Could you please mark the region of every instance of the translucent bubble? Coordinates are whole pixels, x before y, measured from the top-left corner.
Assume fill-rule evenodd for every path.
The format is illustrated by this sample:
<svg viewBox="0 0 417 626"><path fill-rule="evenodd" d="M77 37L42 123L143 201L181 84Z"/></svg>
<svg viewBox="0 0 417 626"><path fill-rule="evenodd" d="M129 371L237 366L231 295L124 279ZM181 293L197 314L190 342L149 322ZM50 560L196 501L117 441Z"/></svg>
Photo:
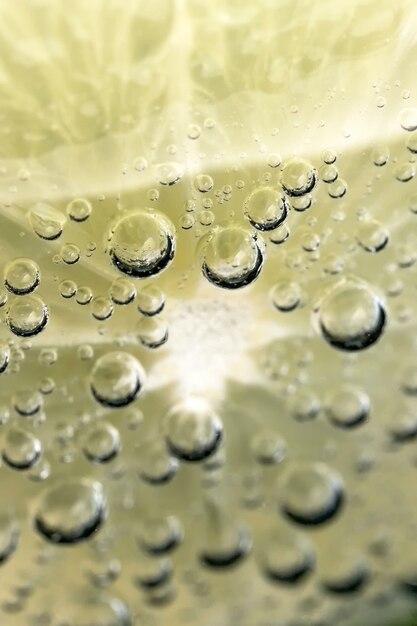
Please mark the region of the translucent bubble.
<svg viewBox="0 0 417 626"><path fill-rule="evenodd" d="M76 302L81 305L86 305L90 303L93 297L93 295L92 291L89 287L83 286L78 289L76 298Z"/></svg>
<svg viewBox="0 0 417 626"><path fill-rule="evenodd" d="M182 539L183 535L183 530L177 518L171 515L166 517L149 517L143 521L140 525L137 539L140 546L147 552L154 555L165 554L171 551L178 546Z"/></svg>
<svg viewBox="0 0 417 626"><path fill-rule="evenodd" d="M173 479L177 472L179 463L177 459L169 455L164 444L160 442L153 442L148 445L141 451L140 462L140 475L144 481L154 485L161 485Z"/></svg>
<svg viewBox="0 0 417 626"><path fill-rule="evenodd" d="M112 300L115 304L122 305L126 305L130 303L135 299L136 295L136 288L134 284L128 279L121 277L114 279L111 285L109 290L109 294Z"/></svg>
<svg viewBox="0 0 417 626"><path fill-rule="evenodd" d="M259 230L264 231L274 230L287 218L288 206L284 193L270 187L262 187L253 191L247 198L245 202L245 207L246 213L251 224Z"/></svg>
<svg viewBox="0 0 417 626"><path fill-rule="evenodd" d="M7 264L4 271L4 277L5 285L9 291L17 295L21 295L28 294L35 290L40 283L40 278L41 278L39 266L32 260L27 258L17 258Z"/></svg>
<svg viewBox="0 0 417 626"><path fill-rule="evenodd" d="M107 554L102 555L99 553L95 553L94 558L87 561L84 565L84 569L87 580L95 587L102 589L108 587L118 579L122 570L121 563L119 560L112 558L108 558Z"/></svg>
<svg viewBox="0 0 417 626"><path fill-rule="evenodd" d="M283 512L293 521L305 525L315 525L323 523L332 518L339 510L343 500L344 494L343 482L338 474L320 462L296 466L288 475L282 487L281 496L281 504Z"/></svg>
<svg viewBox="0 0 417 626"><path fill-rule="evenodd" d="M413 409L408 409L406 408L401 410L397 410L388 427L389 434L392 440L398 443L407 442L413 440L417 437L417 412Z"/></svg>
<svg viewBox="0 0 417 626"><path fill-rule="evenodd" d="M66 264L71 265L75 264L79 261L81 252L79 247L75 244L70 243L66 243L61 247L60 254L62 259Z"/></svg>
<svg viewBox="0 0 417 626"><path fill-rule="evenodd" d="M182 165L176 162L169 162L165 163L162 163L155 166L154 171L155 178L160 185L167 186L171 186L179 182L182 178L184 173L184 169Z"/></svg>
<svg viewBox="0 0 417 626"><path fill-rule="evenodd" d="M259 561L260 569L268 579L274 582L289 584L294 584L299 582L313 569L315 561L315 555L311 543L301 535L286 527L279 526L262 538L263 543L259 556Z"/></svg>
<svg viewBox="0 0 417 626"><path fill-rule="evenodd" d="M385 311L380 300L368 286L347 281L335 286L322 301L319 312L319 322L323 336L330 345L340 350L351 351L361 350L369 347L379 339L385 327L386 317Z"/></svg>
<svg viewBox="0 0 417 626"><path fill-rule="evenodd" d="M300 304L302 295L300 286L298 284L288 280L284 280L275 284L270 291L271 302L275 308L282 312L290 312L297 308Z"/></svg>
<svg viewBox="0 0 417 626"><path fill-rule="evenodd" d="M5 563L15 551L19 543L20 531L17 523L12 516L6 513L2 513L0 516L0 564Z"/></svg>
<svg viewBox="0 0 417 626"><path fill-rule="evenodd" d="M151 316L159 314L163 309L165 305L166 297L162 290L157 285L148 285L139 291L137 299L137 306L139 311L146 316Z"/></svg>
<svg viewBox="0 0 417 626"><path fill-rule="evenodd" d="M146 589L150 589L158 587L164 584L171 579L173 572L172 562L168 559L164 558L164 559L147 558L143 555L141 555L141 559L137 566L134 582L137 586Z"/></svg>
<svg viewBox="0 0 417 626"><path fill-rule="evenodd" d="M291 415L297 420L302 422L312 420L318 415L320 408L320 402L315 392L307 388L302 388L294 395L291 401Z"/></svg>
<svg viewBox="0 0 417 626"><path fill-rule="evenodd" d="M96 400L104 406L115 407L120 407L125 406L134 401L142 389L145 381L145 373L140 363L131 355L125 352L109 352L97 359L91 374L91 390Z"/></svg>
<svg viewBox="0 0 417 626"><path fill-rule="evenodd" d="M332 150L328 149L323 152L322 157L323 162L327 164L333 164L336 160L337 157L335 152Z"/></svg>
<svg viewBox="0 0 417 626"><path fill-rule="evenodd" d="M40 382L39 386L39 390L42 394L47 395L48 395L54 391L56 385L54 380L53 379L49 377L44 377Z"/></svg>
<svg viewBox="0 0 417 626"><path fill-rule="evenodd" d="M362 588L369 578L369 570L364 556L352 549L340 546L338 549L329 551L326 555L326 557L320 568L320 577L323 587L328 591L334 593L352 593Z"/></svg>
<svg viewBox="0 0 417 626"><path fill-rule="evenodd" d="M138 339L143 346L151 349L155 349L165 344L168 340L169 334L167 321L162 316L154 317L145 316L140 319L136 326L136 330Z"/></svg>
<svg viewBox="0 0 417 626"><path fill-rule="evenodd" d="M95 463L106 463L114 459L120 450L121 446L120 436L118 430L113 426L106 422L101 422L91 426L84 438L83 443L83 451L87 459Z"/></svg>
<svg viewBox="0 0 417 626"><path fill-rule="evenodd" d="M369 397L361 390L348 385L345 385L332 391L326 402L326 412L331 422L335 425L341 428L352 428L358 426L367 420L371 407Z"/></svg>
<svg viewBox="0 0 417 626"><path fill-rule="evenodd" d="M48 322L49 316L48 309L45 303L39 296L33 295L27 295L15 299L10 305L7 314L7 322L10 329L15 335L23 337L33 336L39 333L44 329Z"/></svg>
<svg viewBox="0 0 417 626"><path fill-rule="evenodd" d="M59 289L61 296L67 299L72 298L77 292L77 285L74 281L70 280L63 280L59 285Z"/></svg>
<svg viewBox="0 0 417 626"><path fill-rule="evenodd" d="M43 399L41 394L39 391L25 390L20 390L13 395L12 400L13 406L16 411L21 415L25 417L34 415L39 412L43 405Z"/></svg>
<svg viewBox="0 0 417 626"><path fill-rule="evenodd" d="M0 374L3 373L6 369L9 363L10 359L10 349L8 345L6 343L0 342Z"/></svg>
<svg viewBox="0 0 417 626"><path fill-rule="evenodd" d="M17 470L26 470L34 466L39 459L41 454L41 442L32 433L22 428L17 427L13 427L8 430L3 443L3 459L8 466Z"/></svg>
<svg viewBox="0 0 417 626"><path fill-rule="evenodd" d="M48 204L44 203L36 203L30 210L28 214L30 223L36 235L45 240L55 240L61 236L67 218L59 210Z"/></svg>
<svg viewBox="0 0 417 626"><path fill-rule="evenodd" d="M408 139L406 144L407 148L411 153L416 154L417 154L417 133L413 133Z"/></svg>
<svg viewBox="0 0 417 626"><path fill-rule="evenodd" d="M324 165L320 168L319 173L321 180L325 183L329 184L335 182L338 177L338 170L336 166L332 164L328 164L330 165Z"/></svg>
<svg viewBox="0 0 417 626"><path fill-rule="evenodd" d="M417 109L408 107L403 109L400 113L400 124L403 129L410 132L417 129Z"/></svg>
<svg viewBox="0 0 417 626"><path fill-rule="evenodd" d="M192 228L194 226L195 222L195 218L192 214L188 213L185 213L180 219L180 225L183 230L188 230Z"/></svg>
<svg viewBox="0 0 417 626"><path fill-rule="evenodd" d="M290 235L290 231L289 227L285 224L283 224L280 226L275 230L271 233L270 238L271 243L278 245L282 244L283 243L288 239Z"/></svg>
<svg viewBox="0 0 417 626"><path fill-rule="evenodd" d="M319 247L321 242L319 234L314 233L305 233L302 237L301 242L303 250L307 252L312 252L317 251Z"/></svg>
<svg viewBox="0 0 417 626"><path fill-rule="evenodd" d="M282 160L280 155L276 153L272 153L268 156L267 160L267 164L272 168L276 168L277 167L281 164Z"/></svg>
<svg viewBox="0 0 417 626"><path fill-rule="evenodd" d="M84 345L80 345L77 350L77 355L79 359L84 361L86 360L90 360L92 359L94 355L94 351L91 345L86 344Z"/></svg>
<svg viewBox="0 0 417 626"><path fill-rule="evenodd" d="M212 190L214 183L213 179L210 175L206 174L200 174L195 177L194 182L195 188L202 193L206 193Z"/></svg>
<svg viewBox="0 0 417 626"><path fill-rule="evenodd" d="M390 153L387 145L378 144L373 147L372 153L372 160L375 165L379 167L383 166L388 162Z"/></svg>
<svg viewBox="0 0 417 626"><path fill-rule="evenodd" d="M200 559L203 564L211 568L222 569L231 567L239 563L250 551L252 544L250 536L248 532L234 516L229 511L225 510L216 502L206 501L205 506L203 547L200 552Z"/></svg>
<svg viewBox="0 0 417 626"><path fill-rule="evenodd" d="M142 157L139 157L134 160L133 165L134 169L140 172L145 170L148 166L148 163L146 158Z"/></svg>
<svg viewBox="0 0 417 626"><path fill-rule="evenodd" d="M189 124L188 128L187 129L187 135L189 139L195 140L199 138L201 133L201 128L196 124Z"/></svg>
<svg viewBox="0 0 417 626"><path fill-rule="evenodd" d="M87 200L83 198L78 198L71 201L67 206L67 214L70 219L76 222L83 222L89 218L92 212L92 207L91 203Z"/></svg>
<svg viewBox="0 0 417 626"><path fill-rule="evenodd" d="M312 205L312 196L309 194L305 194L304 196L294 197L291 200L291 205L294 210L298 212L303 212L309 209Z"/></svg>
<svg viewBox="0 0 417 626"><path fill-rule="evenodd" d="M205 209L200 212L198 216L200 224L204 226L208 226L212 224L215 220L215 216L213 212L207 209Z"/></svg>
<svg viewBox="0 0 417 626"><path fill-rule="evenodd" d="M285 162L281 171L280 181L286 193L291 196L302 196L312 191L317 181L317 174L315 169L307 160L297 157L292 157Z"/></svg>
<svg viewBox="0 0 417 626"><path fill-rule="evenodd" d="M39 363L44 366L50 366L54 364L57 360L58 358L58 353L56 349L52 348L44 348L40 350L39 359Z"/></svg>
<svg viewBox="0 0 417 626"><path fill-rule="evenodd" d="M258 238L251 231L239 226L216 227L204 241L202 270L205 277L216 286L228 289L235 289L243 287L253 282L258 276L263 266L264 256Z"/></svg>
<svg viewBox="0 0 417 626"><path fill-rule="evenodd" d="M91 312L94 318L100 321L104 321L108 319L112 316L114 310L113 305L111 299L105 296L98 296L93 298Z"/></svg>
<svg viewBox="0 0 417 626"><path fill-rule="evenodd" d="M171 409L166 418L166 439L170 452L180 460L193 462L205 459L213 454L219 446L223 435L223 426L218 416L203 399L191 397Z"/></svg>
<svg viewBox="0 0 417 626"><path fill-rule="evenodd" d="M413 179L416 173L416 169L413 163L406 162L400 164L396 166L395 171L395 176L396 180L403 183L408 182Z"/></svg>
<svg viewBox="0 0 417 626"><path fill-rule="evenodd" d="M105 518L106 504L102 486L98 482L86 479L67 479L57 483L47 489L44 493L39 505L35 520L36 529L47 540L56 544L72 544L86 539L98 530Z"/></svg>
<svg viewBox="0 0 417 626"><path fill-rule="evenodd" d="M336 181L328 185L328 193L331 198L337 199L341 198L346 194L347 190L347 183L343 179L339 178Z"/></svg>
<svg viewBox="0 0 417 626"><path fill-rule="evenodd" d="M251 442L251 450L253 455L257 462L263 465L277 464L282 462L286 455L286 441L278 434L275 431L267 429L261 429L253 438Z"/></svg>
<svg viewBox="0 0 417 626"><path fill-rule="evenodd" d="M384 249L388 243L389 239L389 234L387 229L383 225L378 222L373 220L369 220L361 225L358 231L357 238L359 244L365 251L372 252L378 252Z"/></svg>
<svg viewBox="0 0 417 626"><path fill-rule="evenodd" d="M175 248L175 230L171 222L161 214L153 211L137 210L120 219L114 228L111 238L109 251L113 263L121 272L136 278L143 278L155 275L165 269L173 259Z"/></svg>

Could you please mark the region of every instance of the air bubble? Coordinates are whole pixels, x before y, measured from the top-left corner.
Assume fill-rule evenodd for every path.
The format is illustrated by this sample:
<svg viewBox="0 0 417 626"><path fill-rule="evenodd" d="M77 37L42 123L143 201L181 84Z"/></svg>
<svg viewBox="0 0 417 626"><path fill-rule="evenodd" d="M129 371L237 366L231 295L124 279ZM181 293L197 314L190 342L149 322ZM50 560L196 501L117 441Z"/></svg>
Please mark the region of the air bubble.
<svg viewBox="0 0 417 626"><path fill-rule="evenodd" d="M328 185L328 193L331 198L336 199L340 199L346 194L347 190L347 183L343 179L339 178L336 181Z"/></svg>
<svg viewBox="0 0 417 626"><path fill-rule="evenodd" d="M137 541L143 550L153 555L159 555L168 553L175 549L180 543L183 537L183 531L181 526L176 517L171 515L166 517L149 517L140 524Z"/></svg>
<svg viewBox="0 0 417 626"><path fill-rule="evenodd" d="M114 459L120 450L121 446L119 431L113 426L105 421L91 426L84 437L83 446L83 452L87 459L98 464L106 463Z"/></svg>
<svg viewBox="0 0 417 626"><path fill-rule="evenodd" d="M82 198L78 198L71 201L67 206L67 214L70 219L74 221L79 223L83 222L89 218L92 212L92 207L91 203L87 200Z"/></svg>
<svg viewBox="0 0 417 626"><path fill-rule="evenodd" d="M12 516L6 513L2 513L0 516L0 564L5 563L12 555L15 551L18 545L20 536L20 532L18 524L12 517Z"/></svg>
<svg viewBox="0 0 417 626"><path fill-rule="evenodd" d="M261 570L269 581L285 584L295 584L302 580L313 569L315 561L315 555L311 543L301 535L285 527L278 527L262 538L263 544L259 557L259 564Z"/></svg>
<svg viewBox="0 0 417 626"><path fill-rule="evenodd" d="M113 302L118 305L126 305L131 303L135 299L136 295L136 288L134 284L128 279L121 277L115 279L112 283L109 290L109 294Z"/></svg>
<svg viewBox="0 0 417 626"><path fill-rule="evenodd" d="M285 459L286 453L286 442L280 435L273 431L268 429L261 429L253 438L251 442L251 450L254 457L257 462L263 465L279 464Z"/></svg>
<svg viewBox="0 0 417 626"><path fill-rule="evenodd" d="M333 518L340 508L344 495L344 488L340 476L321 462L296 466L288 475L283 485L281 493L281 504L283 512L293 521L305 525L316 525L321 524Z"/></svg>
<svg viewBox="0 0 417 626"><path fill-rule="evenodd" d="M63 298L68 299L72 298L77 292L77 286L75 282L71 280L65 280L60 283L59 288L60 293Z"/></svg>
<svg viewBox="0 0 417 626"><path fill-rule="evenodd" d="M169 334L167 322L165 320L162 316L153 317L145 316L140 319L136 326L137 337L142 345L150 349L154 349L158 348L167 342Z"/></svg>
<svg viewBox="0 0 417 626"><path fill-rule="evenodd" d="M136 278L144 278L155 275L165 269L173 259L175 248L175 232L174 227L170 221L160 213L153 211L138 210L120 219L114 228L111 236L109 252L114 265L123 273Z"/></svg>
<svg viewBox="0 0 417 626"><path fill-rule="evenodd" d="M165 295L160 288L155 285L148 285L140 290L137 299L137 306L139 311L146 316L153 316L159 314L164 308L166 298Z"/></svg>
<svg viewBox="0 0 417 626"><path fill-rule="evenodd" d="M25 390L20 390L15 393L12 398L13 407L19 415L26 417L28 416L32 416L39 412L43 405L43 400L42 396L39 391Z"/></svg>
<svg viewBox="0 0 417 626"><path fill-rule="evenodd" d="M284 194L281 192L270 187L261 187L252 192L247 198L245 202L245 210L251 225L261 231L268 231L273 230L282 224L287 217L288 205Z"/></svg>
<svg viewBox="0 0 417 626"><path fill-rule="evenodd" d="M262 268L264 260L263 251L256 235L242 227L236 226L216 227L203 242L203 255L202 270L205 277L216 286L227 289L237 289L250 284L257 278Z"/></svg>
<svg viewBox="0 0 417 626"><path fill-rule="evenodd" d="M204 519L205 525L204 542L203 547L200 553L200 559L205 566L212 568L219 569L223 569L235 566L248 554L251 548L252 544L250 536L246 529L229 511L225 510L216 502L207 501L205 504L205 512Z"/></svg>
<svg viewBox="0 0 417 626"><path fill-rule="evenodd" d="M68 479L57 483L45 491L41 500L35 519L35 527L41 535L50 542L57 544L70 544L77 543L88 538L97 531L104 521L106 504L102 486L98 482L86 479Z"/></svg>
<svg viewBox="0 0 417 626"><path fill-rule="evenodd" d="M403 129L410 132L417 130L417 108L404 108L400 113L400 124Z"/></svg>
<svg viewBox="0 0 417 626"><path fill-rule="evenodd" d="M416 173L416 169L414 163L402 163L396 166L395 171L395 177L397 181L405 183L413 179Z"/></svg>
<svg viewBox="0 0 417 626"><path fill-rule="evenodd" d="M182 178L184 173L184 169L182 165L176 162L168 162L166 163L162 163L155 166L154 171L155 178L160 185L165 186L170 186L174 185L179 182Z"/></svg>
<svg viewBox="0 0 417 626"><path fill-rule="evenodd" d="M98 359L93 368L91 375L91 389L96 400L104 406L115 407L120 407L125 406L134 401L142 389L145 381L145 373L142 367L135 357L125 352L109 352Z"/></svg>
<svg viewBox="0 0 417 626"><path fill-rule="evenodd" d="M36 235L45 240L54 240L60 237L63 231L64 226L66 222L66 217L58 210L50 205L43 203L36 203L30 210L28 215L31 226Z"/></svg>
<svg viewBox="0 0 417 626"><path fill-rule="evenodd" d="M290 312L296 309L300 304L302 295L300 287L297 283L287 280L278 282L271 290L270 293L271 302L276 309L282 312Z"/></svg>
<svg viewBox="0 0 417 626"><path fill-rule="evenodd" d="M379 340L384 329L386 321L386 314L381 302L372 290L364 285L351 282L343 282L335 287L322 301L319 312L319 322L323 336L330 345L340 350L351 351L362 350L369 347Z"/></svg>
<svg viewBox="0 0 417 626"><path fill-rule="evenodd" d="M25 295L14 300L11 304L7 312L7 322L10 329L15 335L23 337L33 336L39 333L44 329L48 322L49 316L48 309L45 303L39 296L33 295Z"/></svg>
<svg viewBox="0 0 417 626"><path fill-rule="evenodd" d="M78 289L76 297L76 302L79 304L84 306L90 303L93 297L93 295L92 291L89 287L83 286Z"/></svg>
<svg viewBox="0 0 417 626"><path fill-rule="evenodd" d="M194 180L194 184L196 189L200 192L202 193L206 193L212 190L214 183L213 179L210 175L204 174L198 174Z"/></svg>
<svg viewBox="0 0 417 626"><path fill-rule="evenodd" d="M223 427L219 418L206 402L199 398L190 398L171 409L166 418L166 433L167 443L171 454L183 461L195 462L204 460L216 451L222 439Z"/></svg>
<svg viewBox="0 0 417 626"><path fill-rule="evenodd" d="M35 465L39 459L41 454L41 442L32 433L22 428L16 427L12 427L7 433L3 445L3 459L8 466L17 470L25 470L29 469Z"/></svg>
<svg viewBox="0 0 417 626"><path fill-rule="evenodd" d="M387 229L383 225L376 221L371 220L362 224L358 230L357 239L358 243L365 251L374 253L383 250L389 242L389 234Z"/></svg>
<svg viewBox="0 0 417 626"><path fill-rule="evenodd" d="M370 410L370 402L369 398L364 392L349 385L345 385L340 388L333 391L329 396L326 403L326 412L331 422L336 426L347 429L353 428L362 424L367 420Z"/></svg>
<svg viewBox="0 0 417 626"><path fill-rule="evenodd" d="M141 460L139 473L143 480L148 483L154 485L162 485L172 480L176 474L178 470L179 463L177 459L169 455L164 444L160 442L156 442L148 444L141 452L140 458Z"/></svg>
<svg viewBox="0 0 417 626"><path fill-rule="evenodd" d="M294 157L285 162L281 171L280 181L286 193L290 196L302 196L312 191L316 184L317 180L317 174L315 168L305 159Z"/></svg>
<svg viewBox="0 0 417 626"><path fill-rule="evenodd" d="M270 234L270 239L271 243L278 245L279 245L287 241L290 235L290 230L288 226L285 224L283 224L280 226Z"/></svg>
<svg viewBox="0 0 417 626"><path fill-rule="evenodd" d="M24 295L32 292L39 286L41 277L39 267L33 260L26 258L17 258L7 264L4 271L4 279L5 285L9 291L16 295Z"/></svg>
<svg viewBox="0 0 417 626"><path fill-rule="evenodd" d="M60 254L62 259L67 265L72 265L78 262L80 258L81 252L79 248L76 244L66 243L61 247Z"/></svg>
<svg viewBox="0 0 417 626"><path fill-rule="evenodd" d="M385 166L388 161L390 153L388 146L380 144L376 144L372 151L372 160L374 164L379 167Z"/></svg>
<svg viewBox="0 0 417 626"><path fill-rule="evenodd" d="M112 316L113 312L113 306L112 302L109 297L102 296L98 296L93 298L91 312L94 318L100 321L104 321L108 319Z"/></svg>

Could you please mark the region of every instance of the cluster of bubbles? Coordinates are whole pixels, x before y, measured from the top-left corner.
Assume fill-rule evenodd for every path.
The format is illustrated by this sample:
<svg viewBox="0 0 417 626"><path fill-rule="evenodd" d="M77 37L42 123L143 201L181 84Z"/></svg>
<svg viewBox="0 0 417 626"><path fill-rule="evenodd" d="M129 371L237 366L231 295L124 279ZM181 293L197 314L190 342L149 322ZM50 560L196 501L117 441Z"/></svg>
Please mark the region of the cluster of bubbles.
<svg viewBox="0 0 417 626"><path fill-rule="evenodd" d="M57 386L53 376L43 377L36 390L29 390L27 381L9 397L11 408L0 406L0 425L4 428L0 458L4 467L43 485L31 518L33 528L48 546L79 544L96 546L98 554L87 563L86 576L92 587L103 589L117 583L123 568L99 542L120 514L135 508L132 496L112 487L130 482L126 460L134 459L135 472L144 487L144 504L126 533L132 534L140 555L131 580L151 606L163 606L174 600L174 551L197 548L197 561L204 571L234 568L252 553L261 579L272 585L299 585L315 575L330 596L353 593L366 586L372 573L363 552L349 549L320 554L320 539L350 508L349 475L342 477L332 440L326 441L319 459L309 453L294 456L290 439L275 425L287 419L310 435L315 447L314 423L318 431L353 437L375 419L373 397L349 372L382 339L390 322L387 300L400 294L403 286L395 280L384 294L369 278L369 272L344 272L346 258L330 253L325 259L318 289L302 276L321 256L331 233L317 228L313 209L317 193L325 191L333 206L348 193L348 184L340 177L336 153L326 149L318 166L297 155L284 160L274 152L265 161L270 171L253 182L237 179L236 190L242 194L227 218L216 209L214 195L220 207L236 197L232 184L216 189L216 174L198 173L190 183L184 214L176 222L169 195L186 183L184 166L173 161L156 164L152 170L155 185L146 196L153 206L118 207L107 221L99 251L105 264L105 292L72 280L98 245L91 241L85 254L81 237L66 241L63 231L86 228L85 222L95 220L94 200L76 197L69 201L64 211L46 202L37 202L26 212L35 240L60 252L53 257L61 305L89 311L103 339L113 318L117 339L95 345L83 343L77 347L77 365L83 373L73 372L82 401L88 409L72 420L56 420L52 447L60 465L71 465L79 452L86 471L55 477L50 440L43 434L50 402L62 392L61 405L74 403L70 392ZM171 269L187 265L188 275L196 265L198 277L214 298L233 298L237 291L252 287L255 302L261 292L262 309L276 328L287 327L316 344L332 363L342 363L347 381L341 375L322 397L316 393L312 352L292 350L291 359L273 345L265 366L277 406L275 418L248 435L243 403L235 407L195 392L172 398L150 384L159 350L166 357L170 344L170 280L181 288ZM53 299L43 297L51 283L43 256L16 257L4 264L0 304L8 334L0 344L0 381L17 372L56 313ZM417 396L416 366L413 362L401 377L402 408L388 428L387 450L417 438L417 413L411 405ZM390 229L382 222L358 210L358 225L353 238L341 236L339 244L372 260L382 258L390 243ZM130 611L123 602L103 596L85 605L93 624L131 626ZM13 514L0 514L0 563L7 562L18 549L21 532ZM177 512L182 503L163 504L171 483L195 501L197 534ZM54 367L62 356L46 340L37 360L40 369ZM403 245L396 266L406 270L417 261L413 246ZM399 183L413 180L415 169L412 162L398 165L394 174ZM379 169L391 158L386 146L373 146L371 161ZM417 130L416 110L405 109L399 123L406 132ZM357 473L367 474L373 462L367 455L357 461ZM197 142L203 129L193 123L188 129L187 138ZM138 174L148 169L148 160L139 156L132 165ZM403 587L416 592L414 574L403 574ZM155 395L158 399L144 418L140 405ZM299 253L282 253L290 238L297 242ZM406 148L413 154L417 152L415 134L410 134ZM186 242L191 230L195 236L190 263ZM346 219L344 210L336 208L331 218L341 223ZM410 213L417 213L417 199L410 199ZM242 516L231 505L240 497ZM171 377L178 381L185 374L178 369ZM262 514L273 524L263 530ZM253 528L246 522L251 513L256 519ZM240 446L246 467L239 466ZM239 468L224 478L233 463ZM283 265L275 268L268 255ZM256 410L263 411L262 397Z"/></svg>

